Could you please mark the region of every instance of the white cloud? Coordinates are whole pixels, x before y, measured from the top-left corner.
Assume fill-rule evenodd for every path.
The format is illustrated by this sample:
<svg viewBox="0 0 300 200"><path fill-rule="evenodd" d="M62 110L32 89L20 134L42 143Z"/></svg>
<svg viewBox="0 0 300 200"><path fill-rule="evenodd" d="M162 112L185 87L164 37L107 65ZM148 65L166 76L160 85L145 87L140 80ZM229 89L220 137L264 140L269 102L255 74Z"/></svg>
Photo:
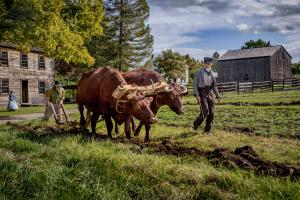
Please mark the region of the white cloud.
<svg viewBox="0 0 300 200"><path fill-rule="evenodd" d="M254 34L265 32L277 32L284 35L287 41L285 45L296 61L300 59L300 4L299 0L280 0L276 1L270 0L259 1L255 0L233 0L229 1L225 0L189 0L185 1L179 0L149 0L152 4L149 22L152 28L153 33L155 37L154 52L156 53L168 48L177 49L183 53L188 52L194 53L194 55L204 55L216 50L205 50L200 45L197 49L183 48L186 43L198 42L201 45L202 38L193 34L207 29L218 28L216 29L226 28L230 29L235 28L242 32L250 32Z"/></svg>
<svg viewBox="0 0 300 200"><path fill-rule="evenodd" d="M237 29L242 32L250 31L249 30L249 26L246 24L243 23L241 24L236 25Z"/></svg>

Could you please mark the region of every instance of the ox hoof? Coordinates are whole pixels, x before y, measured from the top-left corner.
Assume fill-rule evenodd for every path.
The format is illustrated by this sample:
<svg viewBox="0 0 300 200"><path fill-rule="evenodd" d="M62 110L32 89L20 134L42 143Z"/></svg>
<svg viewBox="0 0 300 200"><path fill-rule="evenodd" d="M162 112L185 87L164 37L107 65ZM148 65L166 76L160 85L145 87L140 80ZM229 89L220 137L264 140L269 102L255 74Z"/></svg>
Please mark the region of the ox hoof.
<svg viewBox="0 0 300 200"><path fill-rule="evenodd" d="M145 143L149 143L150 141L150 139L145 139L144 141Z"/></svg>

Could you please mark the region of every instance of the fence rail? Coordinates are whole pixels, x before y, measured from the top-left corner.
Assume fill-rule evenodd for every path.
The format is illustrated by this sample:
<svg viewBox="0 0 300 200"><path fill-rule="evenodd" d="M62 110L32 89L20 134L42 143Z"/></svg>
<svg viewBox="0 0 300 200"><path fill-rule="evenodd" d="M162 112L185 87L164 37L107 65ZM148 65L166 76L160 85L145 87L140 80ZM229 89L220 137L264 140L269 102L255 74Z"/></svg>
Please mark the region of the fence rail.
<svg viewBox="0 0 300 200"><path fill-rule="evenodd" d="M260 92L266 91L283 90L300 89L300 79L298 78L292 78L290 79L280 79L282 80L276 79L271 81L251 82L230 82L218 83L217 87L218 87L219 92L223 94L225 92L238 92L236 93L245 92L261 91ZM189 91L193 91L193 85L188 85L188 89ZM191 95L194 92L190 92Z"/></svg>

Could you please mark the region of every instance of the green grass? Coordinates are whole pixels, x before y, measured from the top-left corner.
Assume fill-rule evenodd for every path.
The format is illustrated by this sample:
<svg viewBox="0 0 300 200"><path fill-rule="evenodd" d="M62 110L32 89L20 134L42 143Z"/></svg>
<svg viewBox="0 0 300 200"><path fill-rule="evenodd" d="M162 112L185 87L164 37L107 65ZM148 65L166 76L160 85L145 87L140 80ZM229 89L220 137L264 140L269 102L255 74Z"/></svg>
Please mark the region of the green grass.
<svg viewBox="0 0 300 200"><path fill-rule="evenodd" d="M249 93L239 95L232 93L228 93L224 95L221 104L217 104L215 108L215 116L214 125L215 129L220 130L240 132L244 129L255 135L271 136L274 135L286 137L291 137L300 136L300 105L277 105L281 102L289 103L290 102L300 101L300 91L290 91L286 92ZM161 110L158 115L160 125L178 127L191 127L193 121L200 112L200 107L193 96L188 96L184 100L186 111L184 115L179 116L172 112L169 112L169 108L165 106ZM264 104L271 103L269 106L250 105L254 103L260 103ZM231 105L238 102L248 103L244 105Z"/></svg>
<svg viewBox="0 0 300 200"><path fill-rule="evenodd" d="M291 180L287 178L277 178L269 176L259 176L250 171L243 170L238 168L230 169L223 166L214 166L205 157L163 155L151 153L151 149L145 148L140 151L136 151L136 146L128 143L117 143L109 141L86 140L80 135L47 135L43 137L39 137L32 132L16 130L6 125L1 125L0 132L0 199L162 199L296 199L300 198L300 180ZM151 131L151 139L158 141L169 140L180 143L184 146L210 150L221 147L232 149L250 144L259 155L268 159L300 166L300 140L287 136L278 138L277 134L297 133L299 126L299 105L243 106L237 106L228 104L216 105L216 112L215 125L212 135L203 134L201 130L197 133L193 132L189 127L200 110L193 97L187 97L184 102L188 102L185 115L179 116L173 113L165 106L158 114L159 123L154 125ZM290 92L286 93L275 92L269 93L246 94L244 97L231 94L223 98L223 102L278 102L282 101L291 102L298 98L299 92ZM247 127L253 129L254 134L250 135L237 130L229 131L225 126L233 128L238 127ZM106 134L105 124L102 120L97 126L97 132ZM30 122L33 127L43 125L38 120L34 120ZM71 114L72 119L78 121L78 114ZM144 138L144 129L139 137ZM54 124L53 119L49 124Z"/></svg>
<svg viewBox="0 0 300 200"><path fill-rule="evenodd" d="M24 114L37 113L43 113L45 109L45 106L37 106L23 107L19 107L19 109L15 111L7 111L7 110L6 106L1 106L0 109L0 117L3 116L11 116ZM75 109L77 108L77 104L65 104L65 108L68 109Z"/></svg>

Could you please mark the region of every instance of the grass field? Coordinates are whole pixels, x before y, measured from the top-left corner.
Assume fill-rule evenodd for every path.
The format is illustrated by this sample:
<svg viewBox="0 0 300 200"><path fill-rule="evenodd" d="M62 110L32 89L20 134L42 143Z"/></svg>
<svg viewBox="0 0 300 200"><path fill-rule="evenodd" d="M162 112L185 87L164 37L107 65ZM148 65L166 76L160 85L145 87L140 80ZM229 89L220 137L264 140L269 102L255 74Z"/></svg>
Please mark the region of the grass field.
<svg viewBox="0 0 300 200"><path fill-rule="evenodd" d="M6 106L1 106L0 109L0 117L3 116L10 116L26 114L33 113L43 113L45 110L45 106L38 106L24 107L20 107L18 110L14 111L7 111L7 110ZM77 105L75 104L65 104L65 108L68 109L77 109Z"/></svg>
<svg viewBox="0 0 300 200"><path fill-rule="evenodd" d="M300 180L287 177L275 177L267 175L258 175L251 171L238 168L229 168L223 165L214 165L205 157L190 155L170 155L154 152L147 146L142 149L128 142L121 143L113 141L87 139L81 135L46 134L39 136L31 131L23 131L4 124L0 129L0 199L300 199ZM300 106L293 102L300 102L300 91L290 91L288 92L273 92L236 95L232 93L225 94L221 104L216 105L216 115L213 133L209 135L203 133L202 128L197 132L193 132L190 127L192 122L199 112L199 107L192 96L186 97L184 101L186 105L186 114L179 116L173 113L166 107L162 108L158 114L159 122L152 127L150 138L157 143L166 140L178 143L185 147L196 147L202 150L211 151L217 148L227 148L232 150L245 145L251 145L260 156L270 160L291 164L300 167ZM99 133L106 134L105 123L99 122L97 128ZM46 126L38 120L30 121L30 126L35 127ZM78 114L72 114L72 119L78 121ZM139 137L144 138L144 130Z"/></svg>

